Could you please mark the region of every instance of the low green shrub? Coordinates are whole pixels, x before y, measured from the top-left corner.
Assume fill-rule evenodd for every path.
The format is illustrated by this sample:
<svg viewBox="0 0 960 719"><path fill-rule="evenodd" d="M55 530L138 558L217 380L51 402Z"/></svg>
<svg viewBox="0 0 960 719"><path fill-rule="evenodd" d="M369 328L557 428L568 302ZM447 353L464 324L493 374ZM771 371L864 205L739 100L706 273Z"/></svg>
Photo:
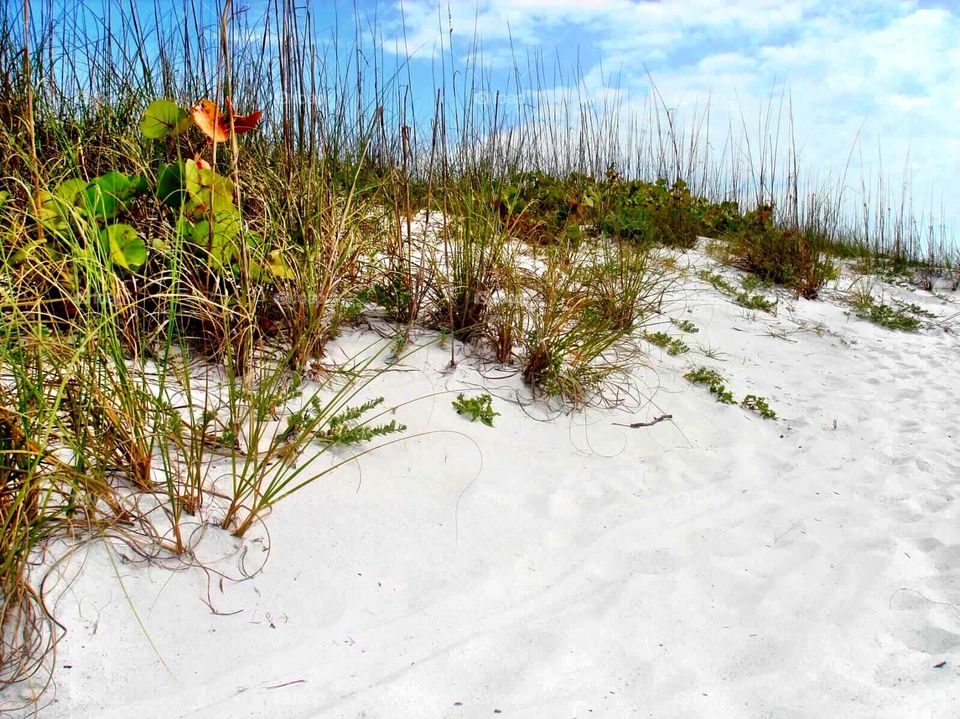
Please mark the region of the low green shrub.
<svg viewBox="0 0 960 719"><path fill-rule="evenodd" d="M768 299L763 294L750 294L746 292L739 292L733 300L738 305L748 309L759 310L767 312L771 312L776 307L777 301Z"/></svg>
<svg viewBox="0 0 960 719"><path fill-rule="evenodd" d="M671 343L671 337L666 333L661 331L653 333L649 332L644 333L644 339L658 347L665 348Z"/></svg>
<svg viewBox="0 0 960 719"><path fill-rule="evenodd" d="M766 205L745 214L744 223L725 236L731 243L730 264L760 278L794 290L800 295L809 299L815 298L823 286L835 274L835 269L824 253L829 243L827 238L815 232L780 228L774 224L772 206Z"/></svg>
<svg viewBox="0 0 960 719"><path fill-rule="evenodd" d="M920 319L907 308L903 306L897 307L877 302L870 298L860 299L854 303L856 317L867 320L893 330L912 332L917 331L922 325Z"/></svg>
<svg viewBox="0 0 960 719"><path fill-rule="evenodd" d="M750 394L745 396L741 402L741 407L759 414L765 419L776 419L776 412L770 408L766 399L761 396Z"/></svg>
<svg viewBox="0 0 960 719"><path fill-rule="evenodd" d="M698 277L720 291L730 295L736 295L738 291L735 286L720 273L706 269L701 269L698 273Z"/></svg>
<svg viewBox="0 0 960 719"><path fill-rule="evenodd" d="M500 415L494 411L492 405L492 398L490 394L486 393L473 397L467 397L461 393L457 397L452 403L453 408L461 415L469 415L471 421L479 421L489 427L493 427L493 418Z"/></svg>
<svg viewBox="0 0 960 719"><path fill-rule="evenodd" d="M674 338L669 343L667 350L667 354L671 356L676 356L680 354L683 354L689 351L689 346L679 338Z"/></svg>
<svg viewBox="0 0 960 719"><path fill-rule="evenodd" d="M683 375L687 380L693 383L706 385L717 401L726 404L734 404L736 403L731 392L727 390L724 384L725 378L717 371L704 367L700 367L695 370L689 371Z"/></svg>

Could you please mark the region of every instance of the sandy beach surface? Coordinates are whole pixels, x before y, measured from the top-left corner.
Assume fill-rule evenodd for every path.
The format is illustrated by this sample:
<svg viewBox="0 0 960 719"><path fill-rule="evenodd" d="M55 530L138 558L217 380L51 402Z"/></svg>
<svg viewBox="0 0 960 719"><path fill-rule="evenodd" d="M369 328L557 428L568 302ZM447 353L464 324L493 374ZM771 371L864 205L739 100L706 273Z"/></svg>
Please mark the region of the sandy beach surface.
<svg viewBox="0 0 960 719"><path fill-rule="evenodd" d="M401 717L954 717L960 714L960 400L955 374L960 356L960 304L956 293L877 284L886 298L901 297L934 314L917 333L895 332L856 317L840 299L853 280L845 274L813 302L781 294L775 314L745 310L694 275L699 266L737 276L698 251L679 256L688 276L671 291L659 329L684 339L691 351L674 357L651 345L649 366L633 375L642 399L627 412L595 409L563 414L532 400L518 373L461 354L454 370L432 333L414 339L424 346L371 385L368 393L396 405L409 437L351 463L285 500L242 541L211 525L195 528L197 567L175 570L138 561L124 546L92 541L73 552L49 580L48 597L67 632L57 647L55 685L38 716L54 719ZM722 371L734 396L762 395L779 416L775 421L715 400L706 388L688 383L682 373L701 365ZM457 392L493 394L495 427L470 422L450 407ZM376 335L360 329L346 332L330 349L333 360L368 344ZM690 320L700 331L685 335L666 318ZM638 428L622 426L667 415L673 419ZM203 512L213 522L219 510L214 501Z"/></svg>

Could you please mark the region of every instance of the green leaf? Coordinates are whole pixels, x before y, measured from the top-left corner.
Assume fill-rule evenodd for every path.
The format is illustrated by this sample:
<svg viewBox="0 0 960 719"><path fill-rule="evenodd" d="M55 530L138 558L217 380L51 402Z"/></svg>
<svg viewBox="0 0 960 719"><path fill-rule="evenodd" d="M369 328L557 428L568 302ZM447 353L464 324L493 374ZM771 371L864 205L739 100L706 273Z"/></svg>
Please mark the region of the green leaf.
<svg viewBox="0 0 960 719"><path fill-rule="evenodd" d="M180 208L186 199L184 184L184 176L185 166L182 160L175 164L166 164L161 167L158 174L156 195L162 202L175 209Z"/></svg>
<svg viewBox="0 0 960 719"><path fill-rule="evenodd" d="M41 190L38 195L39 203L38 218L43 226L49 230L58 232L67 230L69 226L64 214L64 210L58 198L53 194L45 190Z"/></svg>
<svg viewBox="0 0 960 719"><path fill-rule="evenodd" d="M155 100L148 105L142 117L140 124L140 129L143 136L149 139L158 139L179 134L189 127L193 122L187 112L171 101L165 100Z"/></svg>
<svg viewBox="0 0 960 719"><path fill-rule="evenodd" d="M184 163L183 172L183 187L189 197L185 209L192 218L199 220L211 210L218 212L222 210L237 210L233 205L233 197L234 187L231 181L210 169L200 167L195 160L188 160Z"/></svg>
<svg viewBox="0 0 960 719"><path fill-rule="evenodd" d="M130 225L119 223L106 226L100 233L101 247L108 252L113 263L120 266L129 271L134 272L140 269L146 261L147 255L146 245L135 229Z"/></svg>
<svg viewBox="0 0 960 719"><path fill-rule="evenodd" d="M15 265L19 264L32 256L37 256L36 259L40 261L48 261L52 259L49 245L45 241L35 240L16 250L10 255L8 260L10 264Z"/></svg>
<svg viewBox="0 0 960 719"><path fill-rule="evenodd" d="M144 178L139 176L130 177L115 171L111 171L92 180L86 187L84 191L84 205L89 215L94 218L105 221L115 218L120 212L126 209L126 203L146 189L146 182Z"/></svg>
<svg viewBox="0 0 960 719"><path fill-rule="evenodd" d="M192 237L195 244L208 249L211 266L218 270L227 267L239 253L239 245L237 239L242 228L239 213L233 206L214 211L212 224L209 217L198 222L192 229Z"/></svg>
<svg viewBox="0 0 960 719"><path fill-rule="evenodd" d="M46 228L55 232L64 232L69 229L74 210L83 208L83 201L82 194L87 185L83 179L73 178L60 183L53 194L42 189L39 194L39 219Z"/></svg>
<svg viewBox="0 0 960 719"><path fill-rule="evenodd" d="M297 280L297 273L292 269L284 257L281 249L273 249L267 255L265 268L272 279L279 280Z"/></svg>
<svg viewBox="0 0 960 719"><path fill-rule="evenodd" d="M57 198L66 205L79 205L78 201L79 197L86 187L88 183L84 180L80 178L73 178L63 182L58 186L55 194Z"/></svg>

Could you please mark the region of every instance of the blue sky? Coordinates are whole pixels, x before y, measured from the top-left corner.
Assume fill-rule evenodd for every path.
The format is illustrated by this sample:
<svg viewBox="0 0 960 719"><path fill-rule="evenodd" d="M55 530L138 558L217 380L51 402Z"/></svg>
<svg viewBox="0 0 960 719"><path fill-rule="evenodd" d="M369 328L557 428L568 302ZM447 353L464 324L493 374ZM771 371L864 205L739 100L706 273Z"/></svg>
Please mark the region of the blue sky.
<svg viewBox="0 0 960 719"><path fill-rule="evenodd" d="M361 41L368 53L374 49L373 36L380 40L388 68L402 67L399 83L410 83L421 117L431 112L441 47L463 75L479 46L489 84L517 100L513 68L516 60L523 67L531 54L542 57L545 89L616 101L626 113L642 114L649 101L651 76L664 103L682 123L710 104L710 143L719 149L731 125L739 133L745 123L754 143L761 118L771 102L790 101L803 180L812 185L837 183L846 170L845 200L857 206L862 175L874 187L879 177L896 194L909 168L909 194L921 213L931 205L949 226L960 228L960 129L960 1L898 0L552 0L298 0L298 8L309 7L319 36L328 38L336 25L341 44L353 42L358 14ZM221 3L215 0L195 0L205 26L215 31ZM254 27L268 0L234 0L234 9L246 8ZM136 0L137 6L151 14L153 0ZM173 2L170 12L182 12L182 2ZM786 130L782 130L781 149L786 149Z"/></svg>
<svg viewBox="0 0 960 719"><path fill-rule="evenodd" d="M802 166L819 180L840 176L857 142L847 181L854 195L859 188L861 168L872 185L882 173L889 187L900 187L909 164L914 202L923 206L944 204L949 225L960 215L960 202L954 196L960 188L960 99L960 7L955 2L778 0L693 0L652 2L625 0L489 0L458 2L411 0L390 3L359 0L357 8L367 23L376 23L384 37L384 49L412 57L410 68L414 87L430 93L438 48L452 36L453 54L461 64L469 60L476 32L494 83L507 83L514 58L540 51L549 69L556 63L568 70L576 63L582 71L581 88L598 97L614 90L640 112L650 87L649 71L665 104L682 112L710 104L712 129L725 134L728 121L739 127L742 115L754 130L770 100L788 94ZM342 24L353 15L353 2L337 4Z"/></svg>

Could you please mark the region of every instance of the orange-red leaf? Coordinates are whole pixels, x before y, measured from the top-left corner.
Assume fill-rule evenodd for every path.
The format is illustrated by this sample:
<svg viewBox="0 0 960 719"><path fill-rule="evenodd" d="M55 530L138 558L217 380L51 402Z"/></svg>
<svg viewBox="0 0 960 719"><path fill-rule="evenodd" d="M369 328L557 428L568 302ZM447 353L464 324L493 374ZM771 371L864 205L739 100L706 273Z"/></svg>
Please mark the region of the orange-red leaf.
<svg viewBox="0 0 960 719"><path fill-rule="evenodd" d="M208 99L201 99L191 109L191 115L198 128L208 137L215 142L225 142L229 136L229 126L212 101Z"/></svg>
<svg viewBox="0 0 960 719"><path fill-rule="evenodd" d="M256 128L262 116L262 111L255 111L246 115L238 115L229 97L226 97L226 103L229 116L232 116L234 129L237 134L244 134Z"/></svg>
<svg viewBox="0 0 960 719"><path fill-rule="evenodd" d="M262 112L257 111L247 115L236 115L232 102L226 98L227 114L225 115L219 111L211 100L203 99L197 102L191 109L191 115L195 123L204 134L215 142L224 142L229 138L231 117L234 130L238 135L253 131L262 117Z"/></svg>

